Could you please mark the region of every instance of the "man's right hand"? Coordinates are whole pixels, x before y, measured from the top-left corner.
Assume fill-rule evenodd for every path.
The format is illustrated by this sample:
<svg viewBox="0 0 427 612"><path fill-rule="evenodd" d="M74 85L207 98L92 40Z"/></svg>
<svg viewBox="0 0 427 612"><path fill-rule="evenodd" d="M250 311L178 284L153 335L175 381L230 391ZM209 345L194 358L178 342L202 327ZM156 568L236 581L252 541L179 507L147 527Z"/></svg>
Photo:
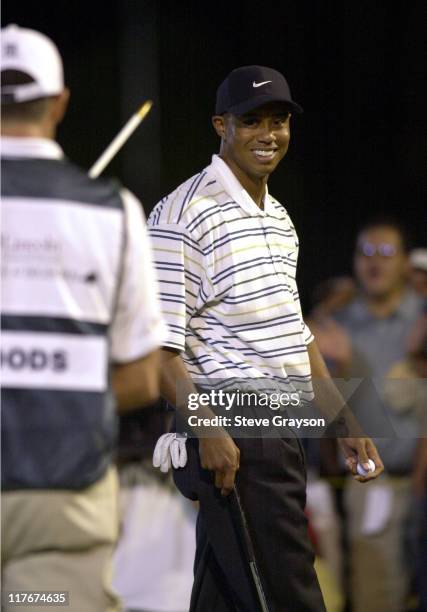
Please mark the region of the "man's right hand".
<svg viewBox="0 0 427 612"><path fill-rule="evenodd" d="M225 431L217 437L209 437L199 438L199 452L202 468L215 472L215 486L221 489L221 494L225 496L229 495L233 489L236 473L239 468L240 458L240 451L232 439Z"/></svg>
<svg viewBox="0 0 427 612"><path fill-rule="evenodd" d="M215 472L215 486L221 489L222 496L230 494L233 488L236 473L239 468L240 452L230 436L223 428L214 429L210 427L205 432L200 426L193 431L199 439L199 452L202 468ZM161 352L161 394L171 405L175 406L181 418L187 420L190 415L188 408L188 400L184 400L185 394L198 393L193 383L180 354L176 351L165 347ZM216 415L209 406L202 406L197 414L202 417L211 418ZM181 401L177 402L177 384L179 380L181 391ZM212 434L216 437L204 437L205 433Z"/></svg>

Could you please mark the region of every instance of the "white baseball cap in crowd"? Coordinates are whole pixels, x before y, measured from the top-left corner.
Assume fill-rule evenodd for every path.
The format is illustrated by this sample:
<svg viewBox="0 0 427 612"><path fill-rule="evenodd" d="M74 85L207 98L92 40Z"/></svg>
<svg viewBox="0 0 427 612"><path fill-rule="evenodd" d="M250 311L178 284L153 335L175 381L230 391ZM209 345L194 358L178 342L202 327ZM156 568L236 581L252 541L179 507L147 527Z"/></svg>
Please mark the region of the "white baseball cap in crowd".
<svg viewBox="0 0 427 612"><path fill-rule="evenodd" d="M1 103L17 103L60 94L64 89L63 66L60 54L54 43L45 35L35 30L19 27L13 23L1 29L1 72L12 70L27 74L31 78L31 82L19 84L8 84L1 87Z"/></svg>
<svg viewBox="0 0 427 612"><path fill-rule="evenodd" d="M411 251L409 257L410 263L413 268L421 270L427 272L427 248L418 248Z"/></svg>

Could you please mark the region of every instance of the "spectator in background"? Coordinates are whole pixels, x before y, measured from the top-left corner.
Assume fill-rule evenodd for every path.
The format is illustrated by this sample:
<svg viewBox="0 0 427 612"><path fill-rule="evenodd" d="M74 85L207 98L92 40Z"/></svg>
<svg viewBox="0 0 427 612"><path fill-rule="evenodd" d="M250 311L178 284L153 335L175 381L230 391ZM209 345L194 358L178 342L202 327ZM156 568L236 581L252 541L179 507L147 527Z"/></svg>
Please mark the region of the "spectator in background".
<svg viewBox="0 0 427 612"><path fill-rule="evenodd" d="M416 405L397 405L390 399L390 387L384 386L384 381L405 357L407 337L422 309L422 301L408 287L408 267L407 248L403 231L394 221L383 219L367 224L358 234L354 263L361 294L335 316L337 321L347 334L350 342L347 349L334 357L335 375L362 379L362 383L352 397L350 403L367 434L372 435L383 459L387 473L376 484L356 489L350 481L346 488L346 507L348 519L351 573L351 598L354 612L403 612L414 560L408 557L409 549L405 547L406 525L410 515L412 498L411 481L419 426L419 416ZM400 390L398 381L395 390Z"/></svg>
<svg viewBox="0 0 427 612"><path fill-rule="evenodd" d="M111 559L118 535L117 478L112 464L116 441L116 402L111 394L110 377L119 409L127 410L155 400L158 394L158 347L165 335L155 296L156 290L141 205L130 193L107 181L94 181L64 158L61 147L54 141L57 127L66 112L69 92L64 86L61 57L52 41L39 32L10 25L2 30L1 96L2 100L2 416L2 561L3 611L16 609L12 591L42 591L69 592L69 611L80 612L119 611L119 602L111 587ZM35 610L52 610L52 604L39 605Z"/></svg>
<svg viewBox="0 0 427 612"><path fill-rule="evenodd" d="M344 307L355 298L357 289L356 284L351 276L341 276L326 280L318 284L313 292L313 301L314 305L309 317L314 321L322 321L326 318L334 315L336 312Z"/></svg>
<svg viewBox="0 0 427 612"><path fill-rule="evenodd" d="M351 277L343 276L330 279L319 284L313 293L314 306L308 320L309 325L313 327L317 343L332 375L339 374L333 371L337 364L348 361L351 355L351 344L347 334L334 318L335 313L343 308L356 297L356 284Z"/></svg>
<svg viewBox="0 0 427 612"><path fill-rule="evenodd" d="M417 583L419 598L419 612L427 612L427 583L425 579L427 572L427 402L424 400L420 438L418 442L413 480L414 488L419 514L419 520L417 526L418 555L417 560ZM411 270L410 277L412 286L424 299L424 312L417 320L407 340L408 360L414 376L418 381L419 385L425 388L427 377L427 249L420 248L411 252L410 257Z"/></svg>

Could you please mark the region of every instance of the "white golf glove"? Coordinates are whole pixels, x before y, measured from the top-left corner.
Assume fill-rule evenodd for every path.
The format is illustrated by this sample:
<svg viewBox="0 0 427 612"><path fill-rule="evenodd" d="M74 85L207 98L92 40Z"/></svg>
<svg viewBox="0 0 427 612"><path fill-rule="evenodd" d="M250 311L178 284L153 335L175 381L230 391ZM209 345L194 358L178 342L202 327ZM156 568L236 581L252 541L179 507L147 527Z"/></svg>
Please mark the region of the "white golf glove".
<svg viewBox="0 0 427 612"><path fill-rule="evenodd" d="M184 467L187 463L186 436L179 435L178 437L176 433L168 433L162 435L158 440L155 447L153 455L153 466L159 468L162 473L167 473L172 464L174 468Z"/></svg>

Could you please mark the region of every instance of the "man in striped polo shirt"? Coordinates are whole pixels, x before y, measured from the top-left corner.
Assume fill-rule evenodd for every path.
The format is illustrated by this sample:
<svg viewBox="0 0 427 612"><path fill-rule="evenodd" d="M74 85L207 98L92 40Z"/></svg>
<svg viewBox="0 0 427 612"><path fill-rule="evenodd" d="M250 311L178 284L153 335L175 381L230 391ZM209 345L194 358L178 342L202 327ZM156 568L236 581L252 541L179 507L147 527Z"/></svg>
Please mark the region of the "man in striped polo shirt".
<svg viewBox="0 0 427 612"><path fill-rule="evenodd" d="M133 195L109 181L93 180L66 159L55 139L56 129L66 110L69 91L64 87L61 57L53 42L39 32L10 25L1 31L2 168L2 302L1 307L2 339L1 364L2 388L2 609L6 612L20 605L37 604L36 610L49 610L61 603L74 612L112 612L122 608L111 586L111 559L118 535L118 482L113 462L117 433L116 403L124 411L155 400L158 394L158 349L166 335L159 312L149 246L141 206Z"/></svg>
<svg viewBox="0 0 427 612"><path fill-rule="evenodd" d="M171 331L163 352L162 394L184 414L188 406L186 396L176 398L177 385L192 393L191 380L262 379L309 400L312 396L311 376L327 379L328 373L311 334L303 320L295 277L298 249L296 232L287 211L267 191L267 180L289 148L291 113L303 110L292 99L285 77L273 69L257 66L234 69L218 89L213 125L221 140L220 155L213 155L212 164L177 188L154 208L149 220L164 316ZM285 437L257 437L233 439L217 427L215 438L198 433L198 440L189 440L190 461L187 467L175 471L175 480L184 493L200 501L195 578L190 610L259 610L256 599L234 538L228 495L237 479L270 609L279 612L317 612L325 609L313 567L313 556L308 540L304 514L305 496L305 472L303 452L298 439L288 430ZM341 443L351 469L355 475L357 458L364 463L372 456L378 469L365 480L381 473L382 464L370 439L345 438ZM199 450L200 462L194 470L194 446Z"/></svg>

